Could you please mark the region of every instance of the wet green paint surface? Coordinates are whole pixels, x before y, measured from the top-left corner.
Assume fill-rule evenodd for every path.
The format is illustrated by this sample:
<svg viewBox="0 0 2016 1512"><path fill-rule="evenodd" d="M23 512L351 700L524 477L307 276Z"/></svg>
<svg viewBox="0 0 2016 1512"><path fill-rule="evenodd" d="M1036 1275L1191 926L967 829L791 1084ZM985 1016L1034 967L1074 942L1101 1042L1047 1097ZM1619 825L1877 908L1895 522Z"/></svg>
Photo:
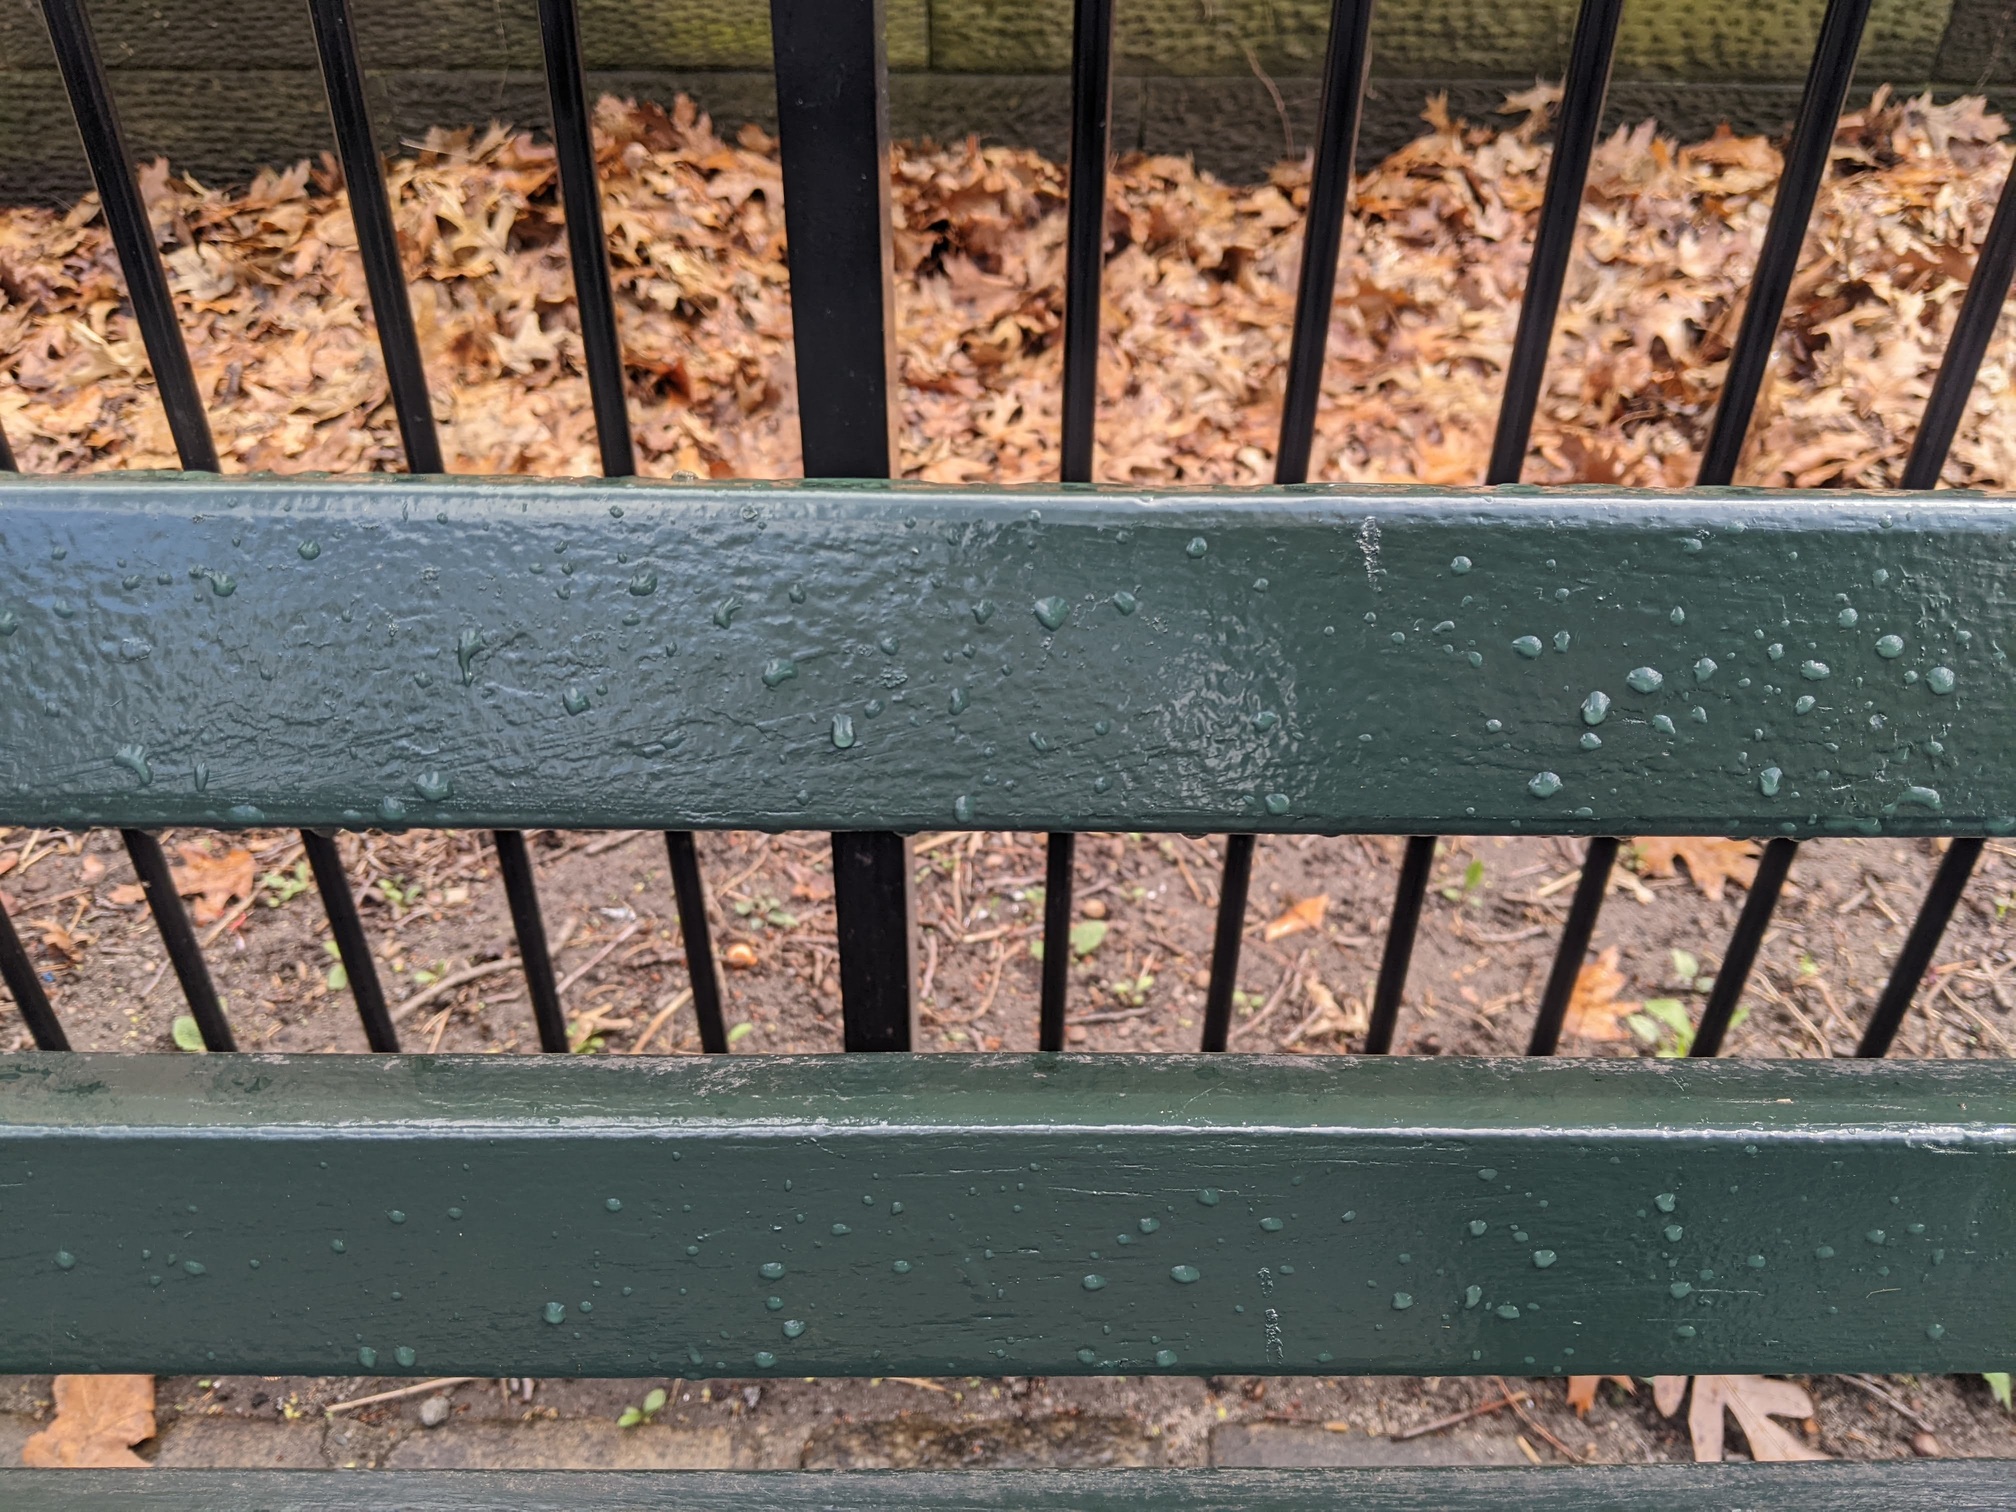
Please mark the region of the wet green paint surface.
<svg viewBox="0 0 2016 1512"><path fill-rule="evenodd" d="M1550 1373L1989 1369L2016 1353L2016 1067L1996 1062L1888 1064L1489 1062L1212 1057L874 1057L648 1061L21 1055L0 1064L0 1370L749 1376L956 1373Z"/></svg>
<svg viewBox="0 0 2016 1512"><path fill-rule="evenodd" d="M2006 1463L1949 1461L1872 1464L1607 1466L1585 1469L1458 1469L1046 1471L785 1473L654 1472L350 1472L153 1470L146 1473L0 1470L0 1499L14 1512L131 1507L140 1512L213 1512L244 1507L269 1512L349 1512L358 1505L395 1506L406 1512L474 1512L507 1507L516 1512L660 1512L673 1507L790 1512L928 1508L943 1512L1286 1512L1513 1512L1526 1508L1592 1507L1612 1512L1720 1512L1757 1506L1799 1512L1997 1512L2008 1506Z"/></svg>
<svg viewBox="0 0 2016 1512"><path fill-rule="evenodd" d="M1437 832L2004 833L2016 827L2016 681L2008 664L2016 503L1970 498L1310 490L1180 495L486 482L188 481L120 475L0 487L0 823L1187 829Z"/></svg>

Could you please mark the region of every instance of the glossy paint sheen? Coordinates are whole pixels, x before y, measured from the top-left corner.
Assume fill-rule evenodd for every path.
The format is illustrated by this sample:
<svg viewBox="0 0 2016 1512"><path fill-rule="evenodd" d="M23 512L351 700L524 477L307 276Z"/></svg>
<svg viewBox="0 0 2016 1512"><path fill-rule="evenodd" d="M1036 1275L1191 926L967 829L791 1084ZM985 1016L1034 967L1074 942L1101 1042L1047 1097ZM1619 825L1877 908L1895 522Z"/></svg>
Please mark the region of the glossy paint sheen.
<svg viewBox="0 0 2016 1512"><path fill-rule="evenodd" d="M2002 1512L2008 1505L2006 1464L1949 1460L1874 1464L1604 1466L1578 1470L1472 1469L1039 1471L790 1473L676 1472L148 1471L0 1471L0 1495L12 1512L72 1512L80 1506L141 1512L210 1512L238 1506L268 1512L348 1512L366 1502L410 1512L578 1512L663 1512L672 1508L707 1508L722 1512L908 1512L1336 1512L1506 1512L1588 1505L1610 1512L1730 1512L1731 1508L1769 1507L1787 1512Z"/></svg>
<svg viewBox="0 0 2016 1512"><path fill-rule="evenodd" d="M28 1055L0 1059L0 1370L738 1376L928 1374L1671 1372L1987 1369L2016 1356L2016 1067L2006 1063L1627 1063L1191 1056L625 1059Z"/></svg>
<svg viewBox="0 0 2016 1512"><path fill-rule="evenodd" d="M1302 489L1179 495L1049 490L963 492L858 484L735 487L609 482L217 480L118 476L7 481L0 496L0 823L861 828L1036 827L1426 832L2003 833L2016 826L2016 693L2007 659L2016 504L1979 498Z"/></svg>

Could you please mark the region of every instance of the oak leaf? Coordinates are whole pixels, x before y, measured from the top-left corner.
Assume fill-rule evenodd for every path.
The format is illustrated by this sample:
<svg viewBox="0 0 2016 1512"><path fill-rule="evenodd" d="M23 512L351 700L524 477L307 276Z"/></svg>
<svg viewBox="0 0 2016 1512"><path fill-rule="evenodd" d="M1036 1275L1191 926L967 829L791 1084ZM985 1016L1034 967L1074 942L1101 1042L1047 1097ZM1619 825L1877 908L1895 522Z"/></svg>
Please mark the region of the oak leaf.
<svg viewBox="0 0 2016 1512"><path fill-rule="evenodd" d="M1263 938L1270 943L1294 934L1320 928L1331 900L1327 895L1318 894L1300 900L1264 927Z"/></svg>
<svg viewBox="0 0 2016 1512"><path fill-rule="evenodd" d="M1694 1376L1688 1422L1695 1461L1703 1463L1722 1462L1726 1412L1735 1417L1748 1443L1753 1462L1815 1461L1829 1459L1773 1419L1779 1417L1812 1418L1815 1409L1809 1393L1793 1382L1753 1375ZM1659 1377L1655 1379L1655 1405L1668 1417L1677 1409L1686 1383L1685 1377Z"/></svg>
<svg viewBox="0 0 2016 1512"><path fill-rule="evenodd" d="M1566 1401L1578 1416L1585 1417L1594 1404L1598 1387L1604 1379L1610 1380L1630 1395L1635 1395L1636 1387L1633 1378L1628 1375L1577 1375L1568 1377Z"/></svg>
<svg viewBox="0 0 2016 1512"><path fill-rule="evenodd" d="M22 1448L22 1464L40 1468L145 1468L148 1463L127 1447L155 1436L155 1380L149 1375L59 1375L54 1378L55 1417L48 1427L29 1438Z"/></svg>
<svg viewBox="0 0 2016 1512"><path fill-rule="evenodd" d="M1638 1009L1638 1002L1620 1000L1619 995L1628 984L1628 979L1618 968L1618 949L1610 946L1580 968L1562 1026L1567 1037L1593 1040L1614 1041L1626 1038L1629 1032L1620 1022L1622 1017Z"/></svg>
<svg viewBox="0 0 2016 1512"><path fill-rule="evenodd" d="M256 864L250 851L241 847L231 849L221 856L214 856L202 843L190 843L178 847L184 863L172 869L177 892L194 900L191 911L193 921L199 925L213 923L222 918L234 900L251 898L256 884Z"/></svg>
<svg viewBox="0 0 2016 1512"><path fill-rule="evenodd" d="M1675 860L1685 862L1690 877L1703 896L1714 902L1723 897L1725 881L1734 881L1747 889L1756 878L1758 849L1754 842L1704 837L1676 837L1672 838L1641 838L1632 842L1637 856L1637 870L1644 876L1664 878L1676 876Z"/></svg>

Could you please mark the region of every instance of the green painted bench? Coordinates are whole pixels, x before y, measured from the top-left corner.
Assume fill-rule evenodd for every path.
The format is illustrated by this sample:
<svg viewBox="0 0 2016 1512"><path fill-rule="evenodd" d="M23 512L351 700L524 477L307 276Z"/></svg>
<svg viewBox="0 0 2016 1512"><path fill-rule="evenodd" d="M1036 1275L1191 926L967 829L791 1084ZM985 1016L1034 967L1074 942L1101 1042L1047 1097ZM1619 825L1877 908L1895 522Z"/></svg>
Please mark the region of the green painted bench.
<svg viewBox="0 0 2016 1512"><path fill-rule="evenodd" d="M1079 5L1062 486L966 492L874 482L890 470L880 41L874 4L775 2L805 448L810 483L718 485L634 481L570 6L541 6L606 481L221 478L80 4L44 4L186 472L8 480L0 490L0 824L120 828L210 1056L77 1056L4 915L0 972L39 1049L0 1058L0 1371L675 1376L1981 1371L2016 1358L2016 1067L1882 1060L1987 837L2014 831L2016 502L1948 494L1816 497L1727 491L1867 6L1834 0L1699 489L1666 495L1516 488L1619 9L1585 4L1491 485L1447 492L1304 483L1370 6L1339 0L1276 489L1154 494L1089 488L1110 8ZM908 1051L914 1015L908 832L970 826L1051 834L1038 1055L614 1059L404 1057L330 833L379 825L493 830L544 1049L567 1048L524 827L663 829L706 1047L726 1050L692 831L731 827L832 831L848 1050ZM1933 1463L1560 1470L759 1475L0 1472L6 1508L928 1507L942 1508L2007 1507L2002 1466ZM1587 835L1590 853L1523 1061L1388 1058L1435 834ZM1204 1036L1191 1056L1062 1056L1074 830L1214 830L1230 834ZM1365 1056L1310 1059L1224 1056L1253 844L1270 833L1408 834ZM1944 836L1952 842L1852 1063L1714 1059L1798 844L1833 835ZM1742 834L1770 842L1685 1063L1551 1059L1620 834ZM239 1055L153 830L300 825L374 1056ZM391 378L416 474L440 465L342 0L312 8ZM2016 263L2016 216L1998 214L1906 478L1934 482Z"/></svg>

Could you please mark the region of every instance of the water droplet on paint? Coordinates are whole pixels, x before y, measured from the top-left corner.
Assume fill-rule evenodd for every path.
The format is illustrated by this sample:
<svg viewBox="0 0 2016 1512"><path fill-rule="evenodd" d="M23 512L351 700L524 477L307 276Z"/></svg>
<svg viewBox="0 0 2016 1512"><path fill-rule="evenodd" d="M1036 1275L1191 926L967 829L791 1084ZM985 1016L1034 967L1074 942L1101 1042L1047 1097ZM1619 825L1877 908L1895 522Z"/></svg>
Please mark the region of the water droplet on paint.
<svg viewBox="0 0 2016 1512"><path fill-rule="evenodd" d="M1952 692L1956 684L1956 675L1952 670L1943 666L1936 666L1925 674L1925 681L1929 690L1936 695L1944 695Z"/></svg>
<svg viewBox="0 0 2016 1512"><path fill-rule="evenodd" d="M1654 1204L1662 1213L1671 1213L1676 1210L1677 1198L1674 1193L1658 1193L1654 1199Z"/></svg>
<svg viewBox="0 0 2016 1512"><path fill-rule="evenodd" d="M562 700L565 711L571 716L578 716L588 711L591 705L588 695L578 686L570 685L563 691Z"/></svg>
<svg viewBox="0 0 2016 1512"><path fill-rule="evenodd" d="M1200 558L1204 556L1208 550L1208 544L1203 536L1195 536L1189 541L1185 548L1186 555L1193 559Z"/></svg>
<svg viewBox="0 0 2016 1512"><path fill-rule="evenodd" d="M1824 680L1831 676L1831 669L1826 663L1815 660L1803 661L1800 668L1801 676L1810 681Z"/></svg>
<svg viewBox="0 0 2016 1512"><path fill-rule="evenodd" d="M1534 1251L1532 1257L1535 1267L1542 1269L1548 1268L1555 1264L1558 1257L1555 1251L1548 1249L1539 1249Z"/></svg>
<svg viewBox="0 0 2016 1512"><path fill-rule="evenodd" d="M1593 727L1601 724L1606 717L1611 705L1611 700L1607 694L1599 690L1590 693L1583 702L1580 709L1581 716L1585 724Z"/></svg>
<svg viewBox="0 0 2016 1512"><path fill-rule="evenodd" d="M1521 656L1531 660L1542 655L1543 644L1536 636L1525 635L1512 640L1512 647Z"/></svg>
<svg viewBox="0 0 2016 1512"><path fill-rule="evenodd" d="M1106 1278L1095 1273L1085 1274L1080 1285L1087 1291L1096 1291L1104 1288L1107 1284Z"/></svg>
<svg viewBox="0 0 2016 1512"><path fill-rule="evenodd" d="M761 672L761 679L766 687L775 688L798 675L798 670L794 661L788 658L775 658L765 662Z"/></svg>
<svg viewBox="0 0 2016 1512"><path fill-rule="evenodd" d="M1546 799L1558 793L1562 785L1562 781L1558 774L1543 770L1530 779L1527 785L1530 793L1539 798Z"/></svg>
<svg viewBox="0 0 2016 1512"><path fill-rule="evenodd" d="M1291 805L1288 795L1280 793L1269 793L1264 800L1265 806L1270 815L1279 816L1287 814Z"/></svg>
<svg viewBox="0 0 2016 1512"><path fill-rule="evenodd" d="M1795 714L1802 715L1809 713L1817 705L1817 700L1811 695L1803 695L1794 701Z"/></svg>
<svg viewBox="0 0 2016 1512"><path fill-rule="evenodd" d="M1197 1267L1187 1264L1179 1264L1171 1268L1170 1274L1173 1280L1185 1284L1193 1283L1201 1279L1201 1272Z"/></svg>
<svg viewBox="0 0 2016 1512"><path fill-rule="evenodd" d="M564 1304L557 1301L549 1301L544 1305L541 1316L548 1325L557 1325L565 1321L566 1311Z"/></svg>
<svg viewBox="0 0 2016 1512"><path fill-rule="evenodd" d="M1391 1306L1394 1311L1404 1311L1410 1309L1414 1304L1414 1299L1412 1295L1404 1292L1395 1292L1392 1297Z"/></svg>
<svg viewBox="0 0 2016 1512"><path fill-rule="evenodd" d="M969 823L973 821L975 810L973 802L970 796L961 794L955 798L954 807L954 813L955 819L962 823Z"/></svg>
<svg viewBox="0 0 2016 1512"><path fill-rule="evenodd" d="M1662 713L1654 716L1651 722L1656 731L1665 735L1672 736L1677 734L1677 729L1670 717Z"/></svg>
<svg viewBox="0 0 2016 1512"><path fill-rule="evenodd" d="M1774 797L1778 795L1783 774L1780 768L1773 766L1762 769L1759 775L1759 789L1763 796Z"/></svg>
<svg viewBox="0 0 2016 1512"><path fill-rule="evenodd" d="M1895 659L1903 653L1905 644L1901 637L1894 634L1887 634L1880 637L1875 644L1875 649L1878 655L1886 659Z"/></svg>
<svg viewBox="0 0 2016 1512"><path fill-rule="evenodd" d="M358 1348L357 1357L359 1364L368 1370L376 1366L377 1360L376 1350L368 1346Z"/></svg>
<svg viewBox="0 0 2016 1512"><path fill-rule="evenodd" d="M67 1251L59 1250L54 1257L55 1264L60 1268L66 1270L72 1269L76 1263L74 1255Z"/></svg>
<svg viewBox="0 0 2016 1512"><path fill-rule="evenodd" d="M831 727L831 742L836 749L844 750L852 747L857 741L853 722L850 716L843 714L833 716Z"/></svg>
<svg viewBox="0 0 2016 1512"><path fill-rule="evenodd" d="M1580 737L1578 743L1581 750L1588 751L1593 751L1600 748L1603 743L1601 737L1591 731L1585 731Z"/></svg>
<svg viewBox="0 0 2016 1512"><path fill-rule="evenodd" d="M1643 694L1648 694L1658 691L1663 685L1663 675L1657 670L1648 666L1642 666L1627 673L1626 682L1636 691Z"/></svg>
<svg viewBox="0 0 2016 1512"><path fill-rule="evenodd" d="M1116 609L1123 615L1132 615L1138 606L1138 600L1134 594L1126 590L1118 590L1111 597L1111 601Z"/></svg>

